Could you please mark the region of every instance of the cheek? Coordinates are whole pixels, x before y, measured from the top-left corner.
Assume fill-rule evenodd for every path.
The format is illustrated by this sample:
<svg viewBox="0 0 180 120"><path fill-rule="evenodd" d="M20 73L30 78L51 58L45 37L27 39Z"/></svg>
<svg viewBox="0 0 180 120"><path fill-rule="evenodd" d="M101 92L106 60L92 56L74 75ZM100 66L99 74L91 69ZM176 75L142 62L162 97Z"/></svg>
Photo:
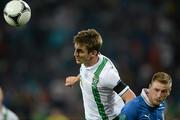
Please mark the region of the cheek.
<svg viewBox="0 0 180 120"><path fill-rule="evenodd" d="M81 54L81 57L85 59L89 59L91 57L89 56L91 55L85 53Z"/></svg>
<svg viewBox="0 0 180 120"><path fill-rule="evenodd" d="M153 99L157 97L157 92L153 90L150 92L150 95L152 98Z"/></svg>
<svg viewBox="0 0 180 120"><path fill-rule="evenodd" d="M85 58L86 56L86 54L82 53L80 53L79 52L78 57Z"/></svg>
<svg viewBox="0 0 180 120"><path fill-rule="evenodd" d="M81 60L85 61L89 60L89 56L86 54L79 54L79 56L78 56Z"/></svg>
<svg viewBox="0 0 180 120"><path fill-rule="evenodd" d="M157 94L156 96L156 92L152 92L151 94L152 98L156 98Z"/></svg>
<svg viewBox="0 0 180 120"><path fill-rule="evenodd" d="M168 95L168 93L165 93L161 95L163 96L161 97L166 98Z"/></svg>

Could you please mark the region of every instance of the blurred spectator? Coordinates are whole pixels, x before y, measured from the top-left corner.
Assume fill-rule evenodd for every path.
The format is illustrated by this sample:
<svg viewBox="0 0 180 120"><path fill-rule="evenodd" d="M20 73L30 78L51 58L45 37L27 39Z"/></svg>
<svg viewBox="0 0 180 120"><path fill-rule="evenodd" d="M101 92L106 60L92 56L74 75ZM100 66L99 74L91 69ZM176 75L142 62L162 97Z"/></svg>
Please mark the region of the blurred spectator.
<svg viewBox="0 0 180 120"><path fill-rule="evenodd" d="M61 111L61 110L55 107L54 107L52 108L51 109L51 110L47 118L47 120L69 120L69 118L64 115Z"/></svg>

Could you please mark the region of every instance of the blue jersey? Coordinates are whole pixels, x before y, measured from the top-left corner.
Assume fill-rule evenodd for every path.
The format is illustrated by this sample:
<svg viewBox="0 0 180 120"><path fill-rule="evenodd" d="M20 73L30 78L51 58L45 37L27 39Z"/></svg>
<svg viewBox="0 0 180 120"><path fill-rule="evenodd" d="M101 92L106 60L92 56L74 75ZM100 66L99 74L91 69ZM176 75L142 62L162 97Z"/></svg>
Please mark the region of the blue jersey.
<svg viewBox="0 0 180 120"><path fill-rule="evenodd" d="M153 107L149 105L145 99L142 95L141 95L137 97L125 105L122 110L121 113L120 118L121 116L120 120L164 120L165 103L163 102L158 106Z"/></svg>

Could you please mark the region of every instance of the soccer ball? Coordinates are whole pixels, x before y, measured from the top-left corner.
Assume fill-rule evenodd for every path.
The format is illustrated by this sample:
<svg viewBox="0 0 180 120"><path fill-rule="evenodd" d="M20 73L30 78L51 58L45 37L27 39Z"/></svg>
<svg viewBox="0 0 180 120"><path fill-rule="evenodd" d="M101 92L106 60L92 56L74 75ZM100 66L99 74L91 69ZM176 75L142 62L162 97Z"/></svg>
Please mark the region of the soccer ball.
<svg viewBox="0 0 180 120"><path fill-rule="evenodd" d="M30 20L31 16L31 10L29 6L25 1L21 0L13 0L9 1L5 6L4 11L4 18L7 23L12 26L22 26L24 25Z"/></svg>

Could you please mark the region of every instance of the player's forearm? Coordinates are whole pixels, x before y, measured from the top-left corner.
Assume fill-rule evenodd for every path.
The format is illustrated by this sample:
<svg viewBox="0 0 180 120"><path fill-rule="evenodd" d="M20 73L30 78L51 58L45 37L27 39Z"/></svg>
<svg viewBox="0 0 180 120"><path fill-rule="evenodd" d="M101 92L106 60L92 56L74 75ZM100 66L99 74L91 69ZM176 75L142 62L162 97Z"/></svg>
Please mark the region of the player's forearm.
<svg viewBox="0 0 180 120"><path fill-rule="evenodd" d="M79 74L75 77L77 77L76 83L78 81L80 81L80 74Z"/></svg>
<svg viewBox="0 0 180 120"><path fill-rule="evenodd" d="M79 80L80 82L80 75L76 75L78 76L70 76L66 78L65 82L65 86L72 87L74 84L75 86L75 82L76 84Z"/></svg>
<svg viewBox="0 0 180 120"><path fill-rule="evenodd" d="M136 96L134 92L129 88L125 93L121 96L124 102L126 103L135 98Z"/></svg>

